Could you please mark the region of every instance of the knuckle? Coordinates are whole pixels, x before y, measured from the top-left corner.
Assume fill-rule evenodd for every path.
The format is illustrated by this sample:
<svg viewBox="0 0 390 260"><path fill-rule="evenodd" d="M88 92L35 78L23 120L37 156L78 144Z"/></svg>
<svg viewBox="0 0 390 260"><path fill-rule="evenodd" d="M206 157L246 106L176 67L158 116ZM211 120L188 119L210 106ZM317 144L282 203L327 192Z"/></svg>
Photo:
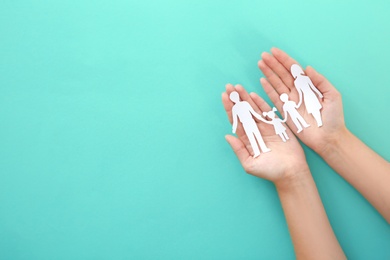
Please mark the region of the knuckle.
<svg viewBox="0 0 390 260"><path fill-rule="evenodd" d="M341 93L338 91L335 92L337 98L341 99L342 97Z"/></svg>
<svg viewBox="0 0 390 260"><path fill-rule="evenodd" d="M253 164L244 164L243 167L246 173L251 174L253 171Z"/></svg>

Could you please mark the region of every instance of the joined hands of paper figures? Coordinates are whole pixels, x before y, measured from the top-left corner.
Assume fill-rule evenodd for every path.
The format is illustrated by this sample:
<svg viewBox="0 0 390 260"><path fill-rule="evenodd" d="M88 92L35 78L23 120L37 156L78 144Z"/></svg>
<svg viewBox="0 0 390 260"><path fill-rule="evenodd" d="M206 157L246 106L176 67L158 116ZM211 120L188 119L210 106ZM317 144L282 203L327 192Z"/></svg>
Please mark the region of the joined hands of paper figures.
<svg viewBox="0 0 390 260"><path fill-rule="evenodd" d="M322 107L321 103L317 96L321 99L324 98L322 94L314 85L308 76L306 76L302 68L297 64L293 64L291 67L291 73L294 79L294 84L299 96L298 105L295 101L289 100L288 94L284 93L280 95L280 99L283 103L284 120L280 119L276 114L277 109L275 107L270 111L263 113L264 118L253 109L247 101L240 101L239 93L235 91L231 92L229 98L234 104L232 110L232 120L233 118L232 132L236 134L238 120L242 123L244 131L247 136L254 153L253 157L255 158L260 155L260 149L263 153L271 151L266 145L264 141L257 125L253 117L262 122L273 125L276 135L279 135L283 142L289 140L284 123L286 122L289 116L294 124L297 128L297 133L299 133L310 126L298 111L297 109L303 104L305 105L306 111L314 117L318 127L322 127L322 120L320 111ZM267 116L270 120L266 120Z"/></svg>

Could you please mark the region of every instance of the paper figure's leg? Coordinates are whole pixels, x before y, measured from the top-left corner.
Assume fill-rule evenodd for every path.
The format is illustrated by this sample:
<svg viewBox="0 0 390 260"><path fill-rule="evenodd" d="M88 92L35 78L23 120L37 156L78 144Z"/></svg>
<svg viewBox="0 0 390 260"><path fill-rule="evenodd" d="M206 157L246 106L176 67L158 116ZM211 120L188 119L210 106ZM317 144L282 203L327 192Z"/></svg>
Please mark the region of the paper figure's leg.
<svg viewBox="0 0 390 260"><path fill-rule="evenodd" d="M288 139L289 141L289 138L286 132L286 131L282 133L287 141Z"/></svg>
<svg viewBox="0 0 390 260"><path fill-rule="evenodd" d="M286 143L286 140L283 133L279 134L279 135L284 143L285 141Z"/></svg>
<svg viewBox="0 0 390 260"><path fill-rule="evenodd" d="M265 153L266 152L268 152L272 150L268 148L265 143L259 131L259 130L255 131L254 133L258 142L260 146L261 151Z"/></svg>
<svg viewBox="0 0 390 260"><path fill-rule="evenodd" d="M246 132L246 134L250 142L252 149L254 153L253 157L255 158L259 156L260 155L260 151L257 143L253 133L249 132Z"/></svg>
<svg viewBox="0 0 390 260"><path fill-rule="evenodd" d="M312 114L316 121L318 127L320 127L324 124L322 124L321 114L319 110L312 113Z"/></svg>
<svg viewBox="0 0 390 260"><path fill-rule="evenodd" d="M310 126L299 113L297 116L298 119L305 128L309 127Z"/></svg>
<svg viewBox="0 0 390 260"><path fill-rule="evenodd" d="M300 123L298 121L296 117L292 117L291 115L291 118L296 127L298 128L297 133L299 133L303 130Z"/></svg>

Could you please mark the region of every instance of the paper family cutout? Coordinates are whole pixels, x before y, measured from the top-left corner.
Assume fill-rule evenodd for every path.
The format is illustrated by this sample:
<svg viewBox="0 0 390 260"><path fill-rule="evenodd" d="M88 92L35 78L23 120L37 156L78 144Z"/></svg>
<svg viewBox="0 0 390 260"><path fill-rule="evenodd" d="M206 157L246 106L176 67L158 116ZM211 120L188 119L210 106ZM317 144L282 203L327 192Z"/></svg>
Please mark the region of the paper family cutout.
<svg viewBox="0 0 390 260"><path fill-rule="evenodd" d="M323 96L322 93L316 88L308 76L304 75L302 68L296 64L291 65L291 73L295 79L294 82L295 88L297 89L299 96L299 102L296 108L299 108L302 103L302 100L304 100L305 106L308 113L312 114L316 121L318 127L322 126L322 122L320 110L322 106L316 95L317 94L322 100Z"/></svg>
<svg viewBox="0 0 390 260"><path fill-rule="evenodd" d="M239 119L243 126L245 132L249 140L254 153L254 158L260 155L259 147L257 143L259 143L262 152L267 152L271 151L266 145L262 137L255 121L252 116L252 115L261 121L268 122L264 119L257 113L254 110L247 101L240 101L239 94L235 91L230 93L230 100L235 104L232 109L233 125L232 133L235 133L237 128L237 119Z"/></svg>
<svg viewBox="0 0 390 260"><path fill-rule="evenodd" d="M283 125L289 116L294 124L297 128L297 133L310 126L299 113L297 109L304 103L305 106L308 113L312 115L316 121L318 127L323 126L320 111L322 106L316 95L322 99L323 97L322 93L316 88L308 76L304 75L304 72L300 66L294 63L291 67L291 73L294 78L294 85L298 92L299 96L299 101L297 105L294 101L289 100L289 96L285 93L280 95L280 99L283 103L284 120L277 117L275 113L278 110L274 107L271 111L263 112L263 116L271 119L269 121L263 118L260 114L256 113L249 103L246 101L241 101L238 92L234 91L230 93L230 99L234 104L232 110L233 125L232 132L236 133L238 120L242 123L244 129L254 153L253 157L255 158L260 155L260 148L263 153L271 151L266 145L264 141L253 117L263 122L274 126L275 134L279 135L283 142L286 142L289 138L286 131L286 127Z"/></svg>
<svg viewBox="0 0 390 260"><path fill-rule="evenodd" d="M263 113L264 118L266 116L270 118L271 120L271 124L273 124L274 128L276 134L280 136L283 142L287 142L285 141L290 139L289 138L286 131L286 127L281 123L285 123L287 119L281 120L280 118L276 117L275 111L277 111L278 110L274 107L271 111L267 112L263 112ZM269 123L268 120L267 123Z"/></svg>
<svg viewBox="0 0 390 260"><path fill-rule="evenodd" d="M280 100L284 103L283 106L284 116L286 121L289 114L293 122L298 129L297 133L299 133L303 130L302 126L306 128L310 126L299 113L297 110L298 106L294 101L290 101L288 95L284 93L280 95Z"/></svg>

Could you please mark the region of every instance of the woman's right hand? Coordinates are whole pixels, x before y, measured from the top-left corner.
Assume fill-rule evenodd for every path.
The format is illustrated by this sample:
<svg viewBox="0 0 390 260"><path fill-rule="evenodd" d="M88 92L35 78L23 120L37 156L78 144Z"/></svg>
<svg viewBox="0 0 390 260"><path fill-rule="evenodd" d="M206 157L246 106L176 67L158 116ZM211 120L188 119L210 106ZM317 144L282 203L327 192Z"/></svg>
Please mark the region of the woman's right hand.
<svg viewBox="0 0 390 260"><path fill-rule="evenodd" d="M237 137L227 134L226 139L231 146L246 172L255 176L266 179L273 182L279 188L285 188L295 184L308 176L311 178L309 167L308 167L303 149L298 141L286 126L286 132L290 139L285 143L275 132L274 126L270 125L270 121L265 120L256 124L265 143L272 151L259 154L261 155L253 159L253 150L249 140L241 123L237 125ZM260 115L264 112L272 111L272 108L260 97L254 93L249 94L241 85L236 85L226 84L226 90L222 95L222 101L230 123L234 122L233 121L232 111L234 104L228 96L234 91L238 92L242 101L248 102L255 112ZM266 125L263 121L268 122Z"/></svg>
<svg viewBox="0 0 390 260"><path fill-rule="evenodd" d="M323 97L320 101L322 105L321 113L323 126L317 127L315 120L311 114L307 113L305 106L300 106L298 111L311 126L297 134L295 126L289 117L287 124L297 137L316 152L322 156L343 136L348 133L345 125L343 112L341 95L331 83L323 76L309 66L305 71L306 75L310 78L317 89L322 93ZM294 85L294 79L290 72L291 65L298 63L287 54L281 50L276 48L272 48L271 53L262 53L262 59L257 63L260 69L266 77L260 80L265 91L280 112L284 110L282 108L283 104L279 97L283 93L287 93L292 101L298 102L299 97L296 89Z"/></svg>

